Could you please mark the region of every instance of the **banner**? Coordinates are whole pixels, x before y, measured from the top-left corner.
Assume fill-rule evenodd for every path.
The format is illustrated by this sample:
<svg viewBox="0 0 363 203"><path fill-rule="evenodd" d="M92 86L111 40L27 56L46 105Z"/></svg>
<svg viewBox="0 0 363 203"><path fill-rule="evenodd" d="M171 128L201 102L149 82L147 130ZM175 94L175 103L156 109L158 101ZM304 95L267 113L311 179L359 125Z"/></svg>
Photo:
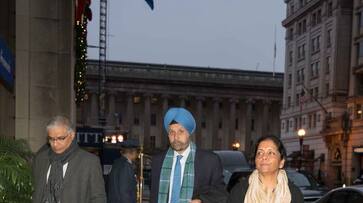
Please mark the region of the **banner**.
<svg viewBox="0 0 363 203"><path fill-rule="evenodd" d="M4 84L7 88L12 90L14 86L14 82L15 68L14 58L10 50L4 40L0 38L0 79Z"/></svg>

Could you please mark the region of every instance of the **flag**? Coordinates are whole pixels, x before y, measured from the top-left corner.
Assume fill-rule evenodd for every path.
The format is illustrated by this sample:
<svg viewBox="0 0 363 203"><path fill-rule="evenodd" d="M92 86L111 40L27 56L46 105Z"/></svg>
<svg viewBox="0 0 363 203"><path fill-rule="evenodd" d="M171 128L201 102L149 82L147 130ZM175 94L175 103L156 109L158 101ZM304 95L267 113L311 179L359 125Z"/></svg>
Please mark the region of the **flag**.
<svg viewBox="0 0 363 203"><path fill-rule="evenodd" d="M152 11L154 8L154 4L153 0L145 0L147 4L148 4Z"/></svg>

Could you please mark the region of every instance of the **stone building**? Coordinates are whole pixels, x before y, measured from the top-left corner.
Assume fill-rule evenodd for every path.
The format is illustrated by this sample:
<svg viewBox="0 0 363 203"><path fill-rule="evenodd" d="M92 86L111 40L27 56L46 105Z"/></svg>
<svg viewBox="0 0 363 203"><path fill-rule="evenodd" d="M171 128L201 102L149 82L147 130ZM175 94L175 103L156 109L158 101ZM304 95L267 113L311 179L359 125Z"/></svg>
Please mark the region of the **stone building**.
<svg viewBox="0 0 363 203"><path fill-rule="evenodd" d="M75 0L67 1L60 0L50 1L16 0L0 0L0 36L11 51L15 59L15 80L12 88L5 88L5 84L0 82L0 136L6 135L28 140L32 150L35 151L46 142L45 126L47 121L52 117L59 114L69 117L75 121L75 106L73 89L74 51L74 12ZM1 64L3 59L1 55Z"/></svg>
<svg viewBox="0 0 363 203"><path fill-rule="evenodd" d="M124 132L128 132L129 136L139 139L147 150L161 149L167 147L167 137L163 129L162 123L163 115L169 107L182 106L190 110L194 114L197 124L196 134L193 138L197 145L206 149L230 149L233 142L239 142L242 150L250 151L257 138L262 135L267 134L280 135L280 123L279 119L282 94L283 74L278 72L274 77L271 72L237 70L203 67L195 67L158 64L119 62L109 61L107 65L106 86L106 115L104 126L100 125L98 113L99 96L99 76L98 61L90 60L87 67L87 84L88 98L85 103L77 108L77 123L78 127L104 128L110 130L117 128Z"/></svg>
<svg viewBox="0 0 363 203"><path fill-rule="evenodd" d="M325 179L329 185L340 184L332 179L333 175L331 171L332 167L340 168L334 175L341 177L341 162L333 162L334 152L330 135L331 131L328 133L333 121L340 120L345 113L347 108L346 102L349 88L351 43L352 15L353 0L285 0L287 13L286 17L282 23L286 30L285 74L283 104L281 116L281 135L289 154L300 151L299 140L297 133L298 129L304 129L306 133L303 139L303 145L304 151L311 152L312 156L307 160L303 160L303 167L309 167L315 175Z"/></svg>

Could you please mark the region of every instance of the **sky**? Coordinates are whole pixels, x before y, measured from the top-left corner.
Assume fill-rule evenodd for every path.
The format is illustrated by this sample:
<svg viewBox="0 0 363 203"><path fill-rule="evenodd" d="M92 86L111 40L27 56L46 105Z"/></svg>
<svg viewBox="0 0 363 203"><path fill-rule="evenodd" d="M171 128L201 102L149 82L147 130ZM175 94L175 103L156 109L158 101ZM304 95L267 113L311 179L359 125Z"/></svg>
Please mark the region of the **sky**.
<svg viewBox="0 0 363 203"><path fill-rule="evenodd" d="M273 71L274 44L276 40L276 53L275 72L284 72L285 30L280 23L284 19L286 6L283 0L154 0L155 9L151 10L144 0L108 0L108 32L107 59L117 61L140 62L174 65L180 65L263 71ZM99 22L99 0L93 0L91 6L93 18L88 25L88 44L98 46ZM98 59L98 48L88 48L88 59Z"/></svg>

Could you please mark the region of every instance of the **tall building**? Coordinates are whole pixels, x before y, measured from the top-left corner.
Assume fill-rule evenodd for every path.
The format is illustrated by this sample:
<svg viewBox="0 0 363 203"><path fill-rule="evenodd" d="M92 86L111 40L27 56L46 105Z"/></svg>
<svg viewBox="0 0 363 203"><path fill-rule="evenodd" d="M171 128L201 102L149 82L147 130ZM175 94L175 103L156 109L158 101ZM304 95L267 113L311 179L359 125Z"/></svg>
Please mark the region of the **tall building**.
<svg viewBox="0 0 363 203"><path fill-rule="evenodd" d="M161 149L167 147L167 138L162 123L164 114L169 107L178 106L183 106L189 109L194 114L197 124L196 134L192 137L199 147L210 149L231 149L233 143L238 141L241 145L240 149L249 152L259 136L266 134L280 135L280 110L282 94L283 74L279 73L274 75L270 72L251 71L170 65L141 63L119 62L108 61L106 74L107 82L105 87L106 93L105 101L106 113L106 120L102 120L101 125L98 112L99 102L99 70L98 61L90 60L87 67L87 80L88 100L77 108L77 127L102 128L106 130L118 129L124 132L128 132L129 136L140 140L146 150Z"/></svg>
<svg viewBox="0 0 363 203"><path fill-rule="evenodd" d="M353 0L285 0L287 16L282 23L286 30L285 74L282 111L281 116L281 136L292 159L300 150L299 138L296 131L303 128L306 132L303 138L303 156L300 162L302 166L313 171L316 176L328 181L332 164L342 164L334 162L332 146L328 141L330 136L326 132L330 129L333 121L340 119L346 110L346 102L349 87L350 65L352 17ZM303 158L310 154L309 162Z"/></svg>

